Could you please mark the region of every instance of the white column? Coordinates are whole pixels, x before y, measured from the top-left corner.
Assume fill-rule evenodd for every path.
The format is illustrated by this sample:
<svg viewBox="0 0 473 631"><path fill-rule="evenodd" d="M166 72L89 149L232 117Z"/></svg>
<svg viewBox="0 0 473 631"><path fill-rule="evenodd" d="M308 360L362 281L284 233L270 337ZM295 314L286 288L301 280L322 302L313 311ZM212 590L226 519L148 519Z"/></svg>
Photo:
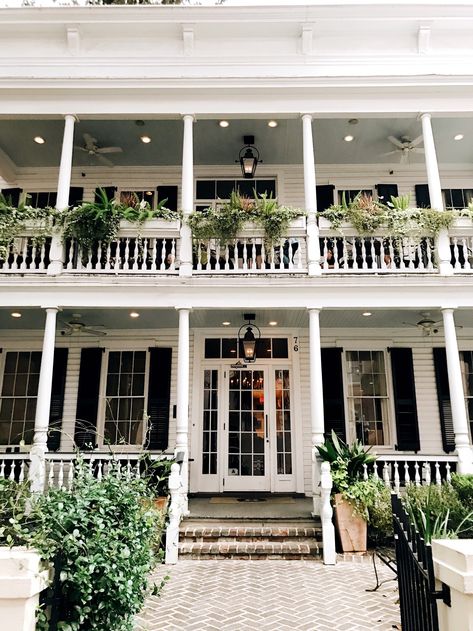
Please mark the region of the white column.
<svg viewBox="0 0 473 631"><path fill-rule="evenodd" d="M320 250L319 233L316 216L317 212L316 186L315 165L312 129L312 116L309 114L302 115L303 131L303 156L304 178L305 205L307 213L307 248L308 270L310 276L320 275L322 270L320 263Z"/></svg>
<svg viewBox="0 0 473 631"><path fill-rule="evenodd" d="M188 466L189 448L188 444L189 426L189 398L190 376L189 339L189 320L190 308L177 308L179 315L178 361L177 366L177 425L175 454L180 453L183 457L183 461L181 467L182 489L183 497L183 513L187 515L188 511L187 492L188 494Z"/></svg>
<svg viewBox="0 0 473 631"><path fill-rule="evenodd" d="M183 117L184 129L183 138L182 173L181 202L183 216L183 220L180 233L180 276L188 276L192 275L192 236L191 231L186 222L187 217L193 210L193 206L194 194L193 189L194 185L193 164L193 130L194 116L186 113Z"/></svg>
<svg viewBox="0 0 473 631"><path fill-rule="evenodd" d="M55 342L57 307L46 307L46 318L37 398L33 444L30 451L30 463L29 476L32 492L42 493L45 485L45 454L47 450L47 436L49 423Z"/></svg>
<svg viewBox="0 0 473 631"><path fill-rule="evenodd" d="M64 210L69 205L69 199L73 152L73 143L75 116L70 114L66 114L65 119L61 156L58 179L56 208L60 211ZM52 241L50 255L50 263L47 272L50 275L57 275L62 272L63 264L63 247L62 236L54 235Z"/></svg>
<svg viewBox="0 0 473 631"><path fill-rule="evenodd" d="M449 308L442 308L445 338L448 374L453 425L454 429L456 450L459 458L458 467L458 473L473 473L473 450L470 440L463 385L460 361L453 313L455 309Z"/></svg>
<svg viewBox="0 0 473 631"><path fill-rule="evenodd" d="M319 309L313 308L309 310L309 338L310 368L309 372L310 396L311 438L312 464L312 477L313 515L319 515L321 510L320 501L320 464L316 447L324 442L324 419L323 396L322 371L321 353Z"/></svg>
<svg viewBox="0 0 473 631"><path fill-rule="evenodd" d="M424 149L425 153L425 161L431 207L436 210L440 211L444 210L440 178L437 159L434 139L431 122L431 115L428 113L424 113L420 116L422 124ZM449 237L447 229L442 229L437 237L436 246L440 273L444 275L453 275L453 268L450 261L451 257Z"/></svg>

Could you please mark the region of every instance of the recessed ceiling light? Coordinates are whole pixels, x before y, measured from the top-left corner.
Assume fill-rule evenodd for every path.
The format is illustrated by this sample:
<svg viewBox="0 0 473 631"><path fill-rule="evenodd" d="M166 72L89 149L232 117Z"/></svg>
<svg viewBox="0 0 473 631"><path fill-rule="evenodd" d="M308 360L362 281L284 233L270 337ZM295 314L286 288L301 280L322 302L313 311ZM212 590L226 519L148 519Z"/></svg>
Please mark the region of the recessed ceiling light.
<svg viewBox="0 0 473 631"><path fill-rule="evenodd" d="M279 323L276 321L269 321L269 326L275 326Z"/></svg>
<svg viewBox="0 0 473 631"><path fill-rule="evenodd" d="M149 144L151 142L151 138L149 136L145 135L144 135L140 137L141 141L145 144Z"/></svg>
<svg viewBox="0 0 473 631"><path fill-rule="evenodd" d="M21 318L22 316L23 315L19 312L12 312L11 315L11 317L16 318Z"/></svg>
<svg viewBox="0 0 473 631"><path fill-rule="evenodd" d="M223 321L222 324L224 326L228 326L232 323L229 321Z"/></svg>
<svg viewBox="0 0 473 631"><path fill-rule="evenodd" d="M457 134L454 136L454 140L459 141L463 139L464 137L464 135L462 134Z"/></svg>
<svg viewBox="0 0 473 631"><path fill-rule="evenodd" d="M219 126L223 128L225 128L229 127L229 123L230 124L227 120L220 120L219 122Z"/></svg>
<svg viewBox="0 0 473 631"><path fill-rule="evenodd" d="M45 144L45 139L41 136L35 136L34 138L34 142L38 144Z"/></svg>
<svg viewBox="0 0 473 631"><path fill-rule="evenodd" d="M140 317L140 314L137 312L133 312L135 311L131 312L129 313L131 314L129 314L131 318L136 318Z"/></svg>
<svg viewBox="0 0 473 631"><path fill-rule="evenodd" d="M269 122L268 120L268 127L273 128L277 127L278 126L278 122L274 120L270 120Z"/></svg>
<svg viewBox="0 0 473 631"><path fill-rule="evenodd" d="M344 137L344 141L349 142L353 141L354 140L354 136L352 135L347 135Z"/></svg>
<svg viewBox="0 0 473 631"><path fill-rule="evenodd" d="M362 313L363 316L368 317L372 315L372 313L368 311Z"/></svg>
<svg viewBox="0 0 473 631"><path fill-rule="evenodd" d="M147 191L146 190L145 195L150 196L154 195L153 194L153 192L151 191Z"/></svg>

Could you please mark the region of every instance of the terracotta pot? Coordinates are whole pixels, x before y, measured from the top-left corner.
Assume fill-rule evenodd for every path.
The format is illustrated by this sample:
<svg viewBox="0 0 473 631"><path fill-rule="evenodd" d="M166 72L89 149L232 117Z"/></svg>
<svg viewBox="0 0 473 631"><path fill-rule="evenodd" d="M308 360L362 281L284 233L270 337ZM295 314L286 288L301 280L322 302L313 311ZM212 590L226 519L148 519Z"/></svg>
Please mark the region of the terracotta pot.
<svg viewBox="0 0 473 631"><path fill-rule="evenodd" d="M155 497L154 502L155 508L161 511L166 511L168 503L168 497L166 496L161 496L156 498Z"/></svg>
<svg viewBox="0 0 473 631"><path fill-rule="evenodd" d="M335 522L338 532L343 552L364 552L367 548L367 523L365 519L354 512L352 504L344 499L342 494L338 493L334 495L335 505Z"/></svg>

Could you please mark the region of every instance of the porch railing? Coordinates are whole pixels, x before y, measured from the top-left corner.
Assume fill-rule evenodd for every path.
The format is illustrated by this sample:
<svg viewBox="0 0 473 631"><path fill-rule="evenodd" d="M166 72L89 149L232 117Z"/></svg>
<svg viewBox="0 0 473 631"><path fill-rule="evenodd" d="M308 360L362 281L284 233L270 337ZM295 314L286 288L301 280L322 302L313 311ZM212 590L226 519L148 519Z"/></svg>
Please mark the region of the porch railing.
<svg viewBox="0 0 473 631"><path fill-rule="evenodd" d="M379 455L376 461L371 466L364 465L364 478L367 479L370 474L382 480L386 486L398 493L403 486L413 484L417 486L435 484L439 485L443 482L451 480L451 473L455 472L457 461L456 456L418 455L414 456L408 455L404 456L398 455Z"/></svg>
<svg viewBox="0 0 473 631"><path fill-rule="evenodd" d="M29 231L20 236L14 238L10 244L5 258L0 258L0 273L17 273L21 274L28 273L46 273L50 260L49 256L51 245L51 238L39 239L34 238L34 231Z"/></svg>

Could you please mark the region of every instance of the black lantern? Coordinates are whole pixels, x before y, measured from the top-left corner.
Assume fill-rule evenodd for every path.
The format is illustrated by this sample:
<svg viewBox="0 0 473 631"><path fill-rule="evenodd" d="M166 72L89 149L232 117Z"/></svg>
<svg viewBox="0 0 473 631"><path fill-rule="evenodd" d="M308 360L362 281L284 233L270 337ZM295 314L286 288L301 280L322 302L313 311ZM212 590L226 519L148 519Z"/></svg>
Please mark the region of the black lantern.
<svg viewBox="0 0 473 631"><path fill-rule="evenodd" d="M250 313L243 316L248 322L241 326L238 332L238 343L240 347L240 340L242 343L245 363L254 363L256 360L256 343L261 337L260 329L256 325L251 323L251 320L254 320L256 316ZM246 329L244 335L242 336L243 329ZM256 332L257 337L254 336Z"/></svg>
<svg viewBox="0 0 473 631"><path fill-rule="evenodd" d="M243 140L245 144L240 150L239 154L239 158L236 162L240 162L243 178L250 179L254 177L256 170L257 164L262 161L259 157L260 155L258 150L254 145L254 136L244 136Z"/></svg>

